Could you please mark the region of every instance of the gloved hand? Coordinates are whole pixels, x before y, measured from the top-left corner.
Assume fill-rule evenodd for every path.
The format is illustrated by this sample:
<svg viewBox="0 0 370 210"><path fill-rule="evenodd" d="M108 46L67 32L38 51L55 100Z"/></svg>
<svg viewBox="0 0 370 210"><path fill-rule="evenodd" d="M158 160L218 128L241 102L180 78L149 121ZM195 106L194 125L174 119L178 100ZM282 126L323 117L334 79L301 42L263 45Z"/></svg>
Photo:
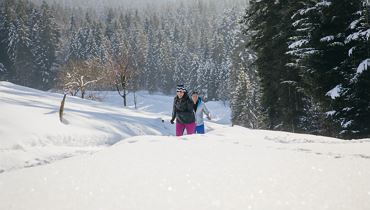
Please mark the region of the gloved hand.
<svg viewBox="0 0 370 210"><path fill-rule="evenodd" d="M209 114L207 117L208 120L211 120L211 118Z"/></svg>
<svg viewBox="0 0 370 210"><path fill-rule="evenodd" d="M170 122L172 124L174 124L174 119L171 119Z"/></svg>

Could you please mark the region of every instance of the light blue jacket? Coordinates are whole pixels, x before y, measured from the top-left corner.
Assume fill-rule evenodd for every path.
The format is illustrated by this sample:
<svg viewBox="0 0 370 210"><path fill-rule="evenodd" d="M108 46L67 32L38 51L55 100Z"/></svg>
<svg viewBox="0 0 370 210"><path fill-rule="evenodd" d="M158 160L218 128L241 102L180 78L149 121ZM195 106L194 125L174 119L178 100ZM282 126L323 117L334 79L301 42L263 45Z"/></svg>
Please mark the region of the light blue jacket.
<svg viewBox="0 0 370 210"><path fill-rule="evenodd" d="M209 111L206 106L203 102L199 96L198 98L198 104L196 112L195 111L196 126L199 126L204 124L203 115L203 113L207 115L209 117L210 112Z"/></svg>

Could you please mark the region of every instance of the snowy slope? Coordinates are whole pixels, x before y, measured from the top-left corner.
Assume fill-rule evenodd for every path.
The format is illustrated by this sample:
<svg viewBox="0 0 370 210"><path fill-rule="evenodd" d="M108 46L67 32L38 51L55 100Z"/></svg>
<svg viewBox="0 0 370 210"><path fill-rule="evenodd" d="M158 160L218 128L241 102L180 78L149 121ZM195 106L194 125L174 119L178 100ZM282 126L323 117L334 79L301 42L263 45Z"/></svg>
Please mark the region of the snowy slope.
<svg viewBox="0 0 370 210"><path fill-rule="evenodd" d="M172 101L171 97L159 96L150 96L143 91L139 111L121 108L117 98L106 97L107 103L99 103L73 98L67 99L66 116L69 124L60 124L55 109L59 106L61 95L41 92L2 82L0 86L0 164L8 163L6 157L25 159L37 156L54 148L58 155L65 148L73 157L56 161L50 164L16 170L8 170L0 175L0 209L55 210L73 209L80 210L117 209L140 210L149 209L164 210L168 209L187 210L225 209L313 210L368 210L370 206L370 139L355 141L345 141L326 137L249 129L207 122L209 132L205 135L196 135L180 137L171 136L174 128L167 123L158 123L159 118L169 119L168 107L164 101ZM213 113L225 114L221 105L214 102L209 104ZM33 122L23 120L25 115L32 118ZM75 156L77 150L84 154ZM47 129L38 128L46 125Z"/></svg>
<svg viewBox="0 0 370 210"><path fill-rule="evenodd" d="M82 210L107 209L113 210L127 209L131 210L140 209L175 209L179 210L196 209L202 210L211 209L230 209L319 210L323 209L342 210L368 210L370 206L370 141L365 141L354 143L327 138L319 138L303 135L250 130L238 127L222 127L204 136L167 137L159 136L143 136L130 138L98 153L66 159L52 164L0 174L0 209L35 209L39 210L78 209Z"/></svg>
<svg viewBox="0 0 370 210"><path fill-rule="evenodd" d="M63 95L40 91L16 85L6 82L0 82L0 173L15 169L40 165L81 154L90 154L113 144L128 137L140 135L174 135L174 126L168 123L172 110L173 97L160 94L153 94L143 91L137 93L138 110L134 110L133 97L132 93L128 97L128 108L123 108L123 100L116 91L93 93L105 103L96 102L68 96L66 101L64 114L65 124L59 122L59 108ZM210 102L210 108L215 119L226 124L230 123L229 116L230 110L219 102ZM166 123L161 123L163 118Z"/></svg>
<svg viewBox="0 0 370 210"><path fill-rule="evenodd" d="M5 82L0 82L0 172L23 167L27 167L41 164L82 153L90 153L101 149L125 138L138 135L168 135L172 134L172 129L164 126L160 121L161 115L149 114L91 101L72 97L67 97L64 111L66 123L64 124L59 121L59 107L63 96L59 94L53 94L19 86Z"/></svg>

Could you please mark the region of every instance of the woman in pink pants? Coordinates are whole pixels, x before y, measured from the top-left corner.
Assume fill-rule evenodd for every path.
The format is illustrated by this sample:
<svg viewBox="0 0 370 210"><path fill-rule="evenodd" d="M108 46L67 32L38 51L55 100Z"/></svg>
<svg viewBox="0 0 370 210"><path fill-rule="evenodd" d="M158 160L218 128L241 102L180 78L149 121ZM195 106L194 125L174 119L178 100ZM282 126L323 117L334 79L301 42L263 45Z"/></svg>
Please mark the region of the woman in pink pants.
<svg viewBox="0 0 370 210"><path fill-rule="evenodd" d="M174 99L172 116L171 123L173 125L176 118L176 136L182 136L184 132L185 129L187 133L188 134L194 134L196 126L195 121L195 117L193 109L193 103L189 96L188 95L185 88L184 89L184 85L178 85L176 90L177 94L175 98Z"/></svg>

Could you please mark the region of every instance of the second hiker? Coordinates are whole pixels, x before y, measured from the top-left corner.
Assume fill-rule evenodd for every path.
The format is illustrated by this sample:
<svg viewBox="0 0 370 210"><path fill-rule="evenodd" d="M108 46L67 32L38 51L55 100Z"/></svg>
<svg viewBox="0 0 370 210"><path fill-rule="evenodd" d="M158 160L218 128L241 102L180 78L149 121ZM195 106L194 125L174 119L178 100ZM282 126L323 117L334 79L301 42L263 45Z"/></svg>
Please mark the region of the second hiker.
<svg viewBox="0 0 370 210"><path fill-rule="evenodd" d="M196 133L200 134L204 134L205 132L203 116L203 113L206 114L208 120L211 120L210 115L210 113L205 104L198 95L198 93L197 91L193 91L191 95L192 95L193 104L193 108L195 113L196 125Z"/></svg>

